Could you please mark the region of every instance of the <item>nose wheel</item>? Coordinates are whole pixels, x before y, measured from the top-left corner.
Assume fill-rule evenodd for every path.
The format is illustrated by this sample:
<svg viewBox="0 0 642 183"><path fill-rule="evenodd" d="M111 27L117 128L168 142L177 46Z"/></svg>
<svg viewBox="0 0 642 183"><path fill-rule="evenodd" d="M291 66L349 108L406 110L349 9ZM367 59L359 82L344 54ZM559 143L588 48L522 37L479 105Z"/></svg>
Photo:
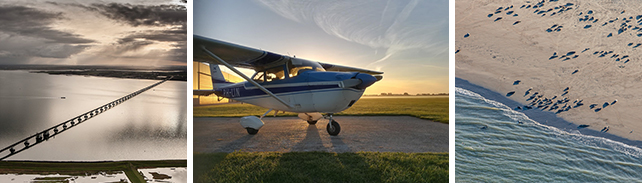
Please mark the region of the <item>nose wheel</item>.
<svg viewBox="0 0 642 183"><path fill-rule="evenodd" d="M253 135L257 134L259 130L258 130L251 128L246 128L246 129L248 133L248 134Z"/></svg>
<svg viewBox="0 0 642 183"><path fill-rule="evenodd" d="M333 136L337 136L340 132L341 129L339 123L332 119L332 114L330 114L329 117L329 123L327 125L326 129L329 135Z"/></svg>

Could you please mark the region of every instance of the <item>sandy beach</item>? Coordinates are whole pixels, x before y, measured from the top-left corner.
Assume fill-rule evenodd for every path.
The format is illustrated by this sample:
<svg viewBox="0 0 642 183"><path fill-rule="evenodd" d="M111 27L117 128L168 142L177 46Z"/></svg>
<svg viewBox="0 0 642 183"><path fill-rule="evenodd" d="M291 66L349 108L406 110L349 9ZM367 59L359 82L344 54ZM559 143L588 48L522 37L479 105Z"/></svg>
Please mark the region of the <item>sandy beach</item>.
<svg viewBox="0 0 642 183"><path fill-rule="evenodd" d="M630 139L629 144L638 146L642 136L642 85L642 55L638 49L642 49L642 5L637 1L543 1L521 1L515 0L487 1L458 0L456 4L456 77L498 93L514 102L505 102L509 107L524 111L535 110L554 115L577 126L586 125L587 132L617 140L616 136ZM534 117L537 122L546 119Z"/></svg>

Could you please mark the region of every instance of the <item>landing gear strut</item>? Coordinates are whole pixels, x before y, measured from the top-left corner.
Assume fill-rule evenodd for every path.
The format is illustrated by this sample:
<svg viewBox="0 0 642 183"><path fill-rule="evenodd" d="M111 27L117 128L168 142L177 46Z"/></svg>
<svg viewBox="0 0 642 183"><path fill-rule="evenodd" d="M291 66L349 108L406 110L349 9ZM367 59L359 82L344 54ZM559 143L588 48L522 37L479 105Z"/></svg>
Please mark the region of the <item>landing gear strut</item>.
<svg viewBox="0 0 642 183"><path fill-rule="evenodd" d="M329 123L327 125L326 129L329 134L329 135L333 136L337 136L339 133L341 129L339 123L334 120L333 119L332 114L329 114Z"/></svg>

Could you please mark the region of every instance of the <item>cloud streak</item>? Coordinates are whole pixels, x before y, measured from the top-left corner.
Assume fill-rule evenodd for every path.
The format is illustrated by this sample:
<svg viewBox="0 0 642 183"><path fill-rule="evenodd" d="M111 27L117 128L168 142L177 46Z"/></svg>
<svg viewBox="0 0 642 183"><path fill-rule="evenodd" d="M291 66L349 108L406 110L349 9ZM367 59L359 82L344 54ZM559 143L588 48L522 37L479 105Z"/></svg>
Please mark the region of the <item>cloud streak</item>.
<svg viewBox="0 0 642 183"><path fill-rule="evenodd" d="M380 68L383 63L389 61L395 55L411 50L419 50L445 59L442 64L447 64L448 36L448 8L448 1L420 1L416 0L404 1L368 1L364 0L350 1L323 1L309 0L305 1L293 0L258 0L264 5L281 16L301 23L314 24L327 33L342 39L378 49L382 48L386 50L385 56L378 60L371 62L370 65Z"/></svg>

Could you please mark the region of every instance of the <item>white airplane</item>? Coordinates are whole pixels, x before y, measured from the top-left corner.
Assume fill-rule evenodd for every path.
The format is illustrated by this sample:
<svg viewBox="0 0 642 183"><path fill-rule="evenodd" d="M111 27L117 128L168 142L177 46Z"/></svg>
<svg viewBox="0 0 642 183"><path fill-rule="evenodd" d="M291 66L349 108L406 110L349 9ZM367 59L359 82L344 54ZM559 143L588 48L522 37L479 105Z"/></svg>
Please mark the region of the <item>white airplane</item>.
<svg viewBox="0 0 642 183"><path fill-rule="evenodd" d="M285 111L299 113L298 117L314 126L320 118L330 119L326 131L333 136L339 135L340 125L332 119L332 115L347 109L360 99L366 88L382 79L382 72L317 62L273 53L199 36L195 34L193 38L194 61L209 63L213 86L213 90L194 90L194 95L215 95L270 109L259 118L255 116L248 116L241 118L241 124L249 134L256 134L264 124L261 119L271 111L276 109L275 114L279 111ZM247 81L235 83L226 82L218 66L219 64L225 66ZM252 69L256 71L254 75L249 77L239 71L235 67Z"/></svg>

